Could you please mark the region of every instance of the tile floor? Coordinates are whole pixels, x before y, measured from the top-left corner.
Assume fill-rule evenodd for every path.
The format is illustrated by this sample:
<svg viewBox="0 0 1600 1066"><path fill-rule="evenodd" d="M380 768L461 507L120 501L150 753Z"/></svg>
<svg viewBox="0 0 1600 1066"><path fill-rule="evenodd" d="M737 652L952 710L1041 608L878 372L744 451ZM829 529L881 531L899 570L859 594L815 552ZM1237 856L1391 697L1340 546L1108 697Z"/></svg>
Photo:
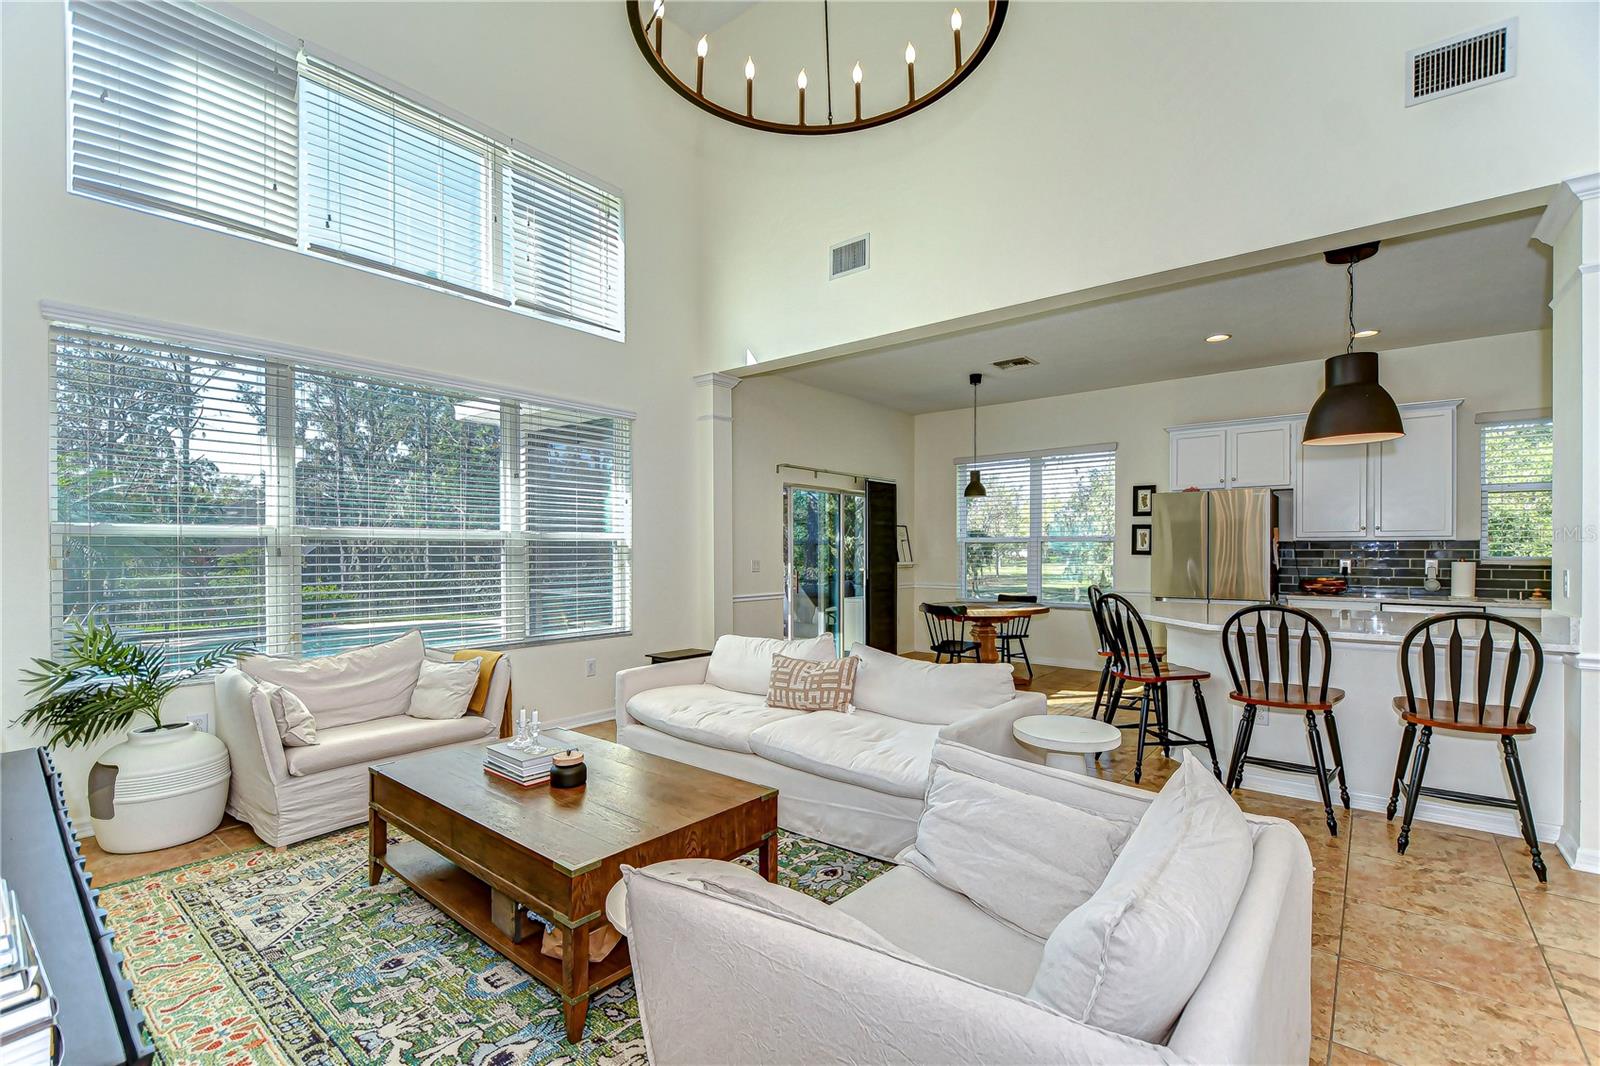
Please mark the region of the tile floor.
<svg viewBox="0 0 1600 1066"><path fill-rule="evenodd" d="M1365 1063L1594 1063L1600 1066L1600 876L1572 872L1552 845L1544 849L1550 882L1538 885L1521 840L1419 822L1406 856L1394 853L1395 826L1375 812L1341 813L1339 837L1329 837L1319 806L1241 789L1237 799L1247 811L1290 819L1303 831L1316 865L1313 906L1313 1064L1345 1065ZM261 843L249 828L228 820L212 835L166 851L131 856L109 855L87 839L83 848L97 883L103 885ZM1084 713L1093 697L1097 675L1085 670L1039 667L1031 688L1047 695L1052 713ZM1158 789L1178 765L1155 752L1147 755L1140 787ZM1129 745L1102 762L1101 776L1132 783L1134 753ZM609 721L583 730L605 738L615 736Z"/></svg>

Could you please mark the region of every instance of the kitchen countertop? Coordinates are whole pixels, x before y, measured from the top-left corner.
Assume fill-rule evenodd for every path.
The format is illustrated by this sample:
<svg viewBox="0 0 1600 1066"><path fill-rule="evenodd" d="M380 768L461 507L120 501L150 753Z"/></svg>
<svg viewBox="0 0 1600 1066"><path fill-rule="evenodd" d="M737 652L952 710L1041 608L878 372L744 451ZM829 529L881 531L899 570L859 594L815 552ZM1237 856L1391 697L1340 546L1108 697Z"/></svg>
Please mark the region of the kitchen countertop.
<svg viewBox="0 0 1600 1066"><path fill-rule="evenodd" d="M1405 601L1447 607L1454 605L1527 609L1549 611L1553 609L1550 599L1476 597L1462 598L1453 597L1444 591L1432 592L1419 588L1371 589L1352 589L1336 595L1318 595L1302 592L1293 592L1279 596L1284 600L1336 603L1340 601L1395 602Z"/></svg>
<svg viewBox="0 0 1600 1066"><path fill-rule="evenodd" d="M1417 613L1373 610L1363 605L1342 609L1334 604L1303 608L1326 627L1332 641L1397 646L1407 632L1422 619ZM1206 632L1218 632L1240 605L1182 600L1148 600L1143 603L1135 601L1146 620L1171 627ZM1576 653L1570 617L1546 612L1535 618L1518 619L1535 634L1547 654ZM1463 623L1463 636L1475 636L1476 624Z"/></svg>

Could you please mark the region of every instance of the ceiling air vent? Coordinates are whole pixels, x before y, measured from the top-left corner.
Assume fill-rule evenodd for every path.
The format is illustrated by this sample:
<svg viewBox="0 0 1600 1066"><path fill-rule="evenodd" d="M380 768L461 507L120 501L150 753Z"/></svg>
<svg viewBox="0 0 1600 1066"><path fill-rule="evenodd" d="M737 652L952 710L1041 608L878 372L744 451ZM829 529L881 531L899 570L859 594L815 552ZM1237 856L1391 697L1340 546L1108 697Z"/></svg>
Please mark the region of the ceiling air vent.
<svg viewBox="0 0 1600 1066"><path fill-rule="evenodd" d="M830 249L830 261L829 280L835 279L869 269L869 235L863 235L834 245Z"/></svg>
<svg viewBox="0 0 1600 1066"><path fill-rule="evenodd" d="M1039 365L1038 361L1030 357L1020 356L996 361L992 364L996 369L1007 370Z"/></svg>
<svg viewBox="0 0 1600 1066"><path fill-rule="evenodd" d="M1517 21L1511 20L1412 51L1407 54L1408 81L1406 102L1407 106L1512 77L1516 72Z"/></svg>

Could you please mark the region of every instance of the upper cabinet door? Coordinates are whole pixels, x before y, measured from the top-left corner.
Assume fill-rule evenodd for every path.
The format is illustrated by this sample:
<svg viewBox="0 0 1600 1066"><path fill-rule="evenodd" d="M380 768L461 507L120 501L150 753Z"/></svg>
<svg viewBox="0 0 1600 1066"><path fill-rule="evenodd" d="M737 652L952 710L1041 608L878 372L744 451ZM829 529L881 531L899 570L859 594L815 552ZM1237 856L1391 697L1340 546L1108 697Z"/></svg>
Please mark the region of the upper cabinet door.
<svg viewBox="0 0 1600 1066"><path fill-rule="evenodd" d="M1301 540L1330 539L1359 539L1367 536L1368 461L1366 445L1306 446L1300 443L1305 423L1295 422L1291 436L1298 454L1297 473L1294 495L1294 537Z"/></svg>
<svg viewBox="0 0 1600 1066"><path fill-rule="evenodd" d="M1369 447L1373 494L1373 536L1387 538L1425 538L1454 539L1456 532L1456 403L1407 406L1401 409L1406 436Z"/></svg>
<svg viewBox="0 0 1600 1066"><path fill-rule="evenodd" d="M1227 487L1228 431L1223 427L1170 431L1170 473L1168 489L1175 491L1191 488L1212 489Z"/></svg>
<svg viewBox="0 0 1600 1066"><path fill-rule="evenodd" d="M1228 430L1228 487L1289 487L1292 482L1292 422L1285 422L1242 425Z"/></svg>

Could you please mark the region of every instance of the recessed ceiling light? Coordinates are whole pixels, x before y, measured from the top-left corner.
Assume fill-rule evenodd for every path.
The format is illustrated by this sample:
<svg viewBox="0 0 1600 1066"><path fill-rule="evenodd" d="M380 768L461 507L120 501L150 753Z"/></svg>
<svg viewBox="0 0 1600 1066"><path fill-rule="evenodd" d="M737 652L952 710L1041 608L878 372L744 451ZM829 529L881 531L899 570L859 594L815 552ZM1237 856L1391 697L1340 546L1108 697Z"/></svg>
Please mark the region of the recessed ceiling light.
<svg viewBox="0 0 1600 1066"><path fill-rule="evenodd" d="M1207 343L1220 343L1232 339L1232 334L1226 333L1216 333L1205 338Z"/></svg>
<svg viewBox="0 0 1600 1066"><path fill-rule="evenodd" d="M1381 330L1369 328L1357 331L1351 335L1355 338L1360 339L1375 336L1380 334Z"/></svg>

